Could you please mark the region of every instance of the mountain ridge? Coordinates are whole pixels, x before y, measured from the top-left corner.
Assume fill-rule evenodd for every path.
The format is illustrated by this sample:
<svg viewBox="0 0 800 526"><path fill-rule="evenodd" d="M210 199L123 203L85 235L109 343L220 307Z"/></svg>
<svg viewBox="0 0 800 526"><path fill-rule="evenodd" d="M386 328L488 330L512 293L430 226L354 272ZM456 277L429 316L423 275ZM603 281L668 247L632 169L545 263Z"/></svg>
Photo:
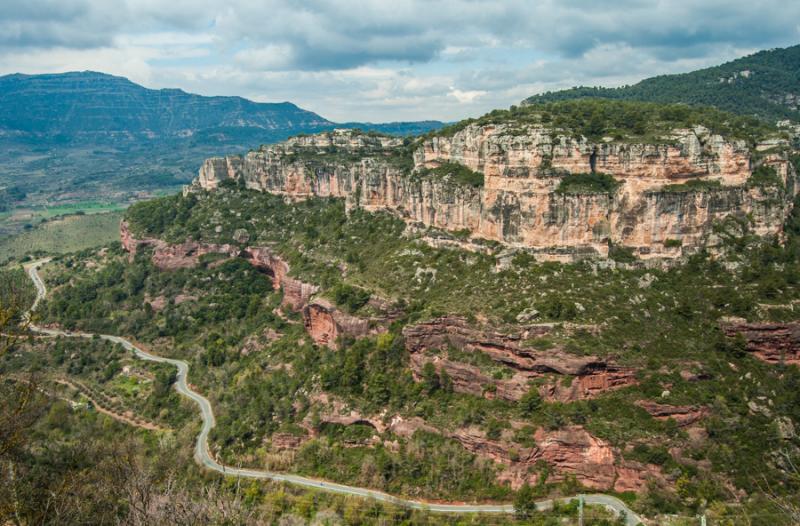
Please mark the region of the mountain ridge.
<svg viewBox="0 0 800 526"><path fill-rule="evenodd" d="M337 123L289 102L263 103L236 96L203 96L175 88L149 89L123 77L92 71L32 75L16 73L0 77L0 142L6 153L0 164L0 187L14 190L0 194L0 209L27 204L51 206L54 201L76 201L97 199L128 200L139 193L177 187L191 179L204 158L224 152L245 152L262 144L274 143L295 135L349 127L399 135L420 134L442 126L439 121L376 123ZM28 200L14 199L13 195L28 195Z"/></svg>
<svg viewBox="0 0 800 526"><path fill-rule="evenodd" d="M25 110L16 114L12 111L4 111L0 117L0 126L9 130L36 134L37 141L56 134L64 135L72 130L57 127L64 119L57 120L53 112L66 105L70 111L65 117L74 120L81 117L81 110L91 109L91 100L85 100L86 96L103 96L111 99L102 105L112 105L116 110L128 108L141 112L150 109L152 115L133 115L136 119L119 119L118 111L113 120L87 123L105 125L87 130L97 132L144 132L171 135L187 130L228 127L256 128L273 131L285 128L300 130L336 127L360 127L366 129L381 129L388 127L402 134L404 125L427 130L443 124L433 120L405 122L378 123L350 121L345 123L336 123L289 101L277 102L258 102L239 96L209 96L192 93L178 88L153 89L142 86L125 77L87 70L87 71L44 74L27 74L17 73L0 76L0 107L13 104ZM171 106L179 105L184 114L172 115L162 113ZM44 97L47 106L39 108L30 104L37 97ZM153 124L162 124L168 128L160 133ZM203 109L219 111L203 114ZM38 110L38 114L31 114L31 109ZM108 124L117 125L113 129Z"/></svg>
<svg viewBox="0 0 800 526"><path fill-rule="evenodd" d="M800 44L789 47L764 50L718 65L686 73L661 75L644 79L637 83L616 88L578 86L568 89L548 92L526 98L521 104L529 104L586 98L602 98L667 103L686 103L694 105L708 105L743 115L750 115L774 122L785 118L800 123Z"/></svg>

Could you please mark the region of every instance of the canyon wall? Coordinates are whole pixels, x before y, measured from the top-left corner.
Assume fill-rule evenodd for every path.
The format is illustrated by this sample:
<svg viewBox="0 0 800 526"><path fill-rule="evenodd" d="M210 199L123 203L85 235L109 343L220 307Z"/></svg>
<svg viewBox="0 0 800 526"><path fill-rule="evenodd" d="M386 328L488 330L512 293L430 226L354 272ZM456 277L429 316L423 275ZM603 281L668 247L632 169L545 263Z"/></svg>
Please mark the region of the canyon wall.
<svg viewBox="0 0 800 526"><path fill-rule="evenodd" d="M203 164L192 188L215 189L225 179L237 180L249 188L299 199L314 196L345 198L349 207L391 211L405 220L449 231L468 231L471 236L530 250L541 259L567 261L586 256L608 256L609 243L631 248L640 258L673 258L716 242L711 229L714 222L731 215L752 217L755 234L779 234L796 189L796 172L785 154L760 152L756 161L744 141L728 140L701 127L677 130L657 144L621 142L596 142L555 133L540 126L516 127L504 125L470 125L452 135L427 138L413 150L400 139L343 130L295 138L238 156L208 159ZM613 193L564 193L556 191L565 175L595 171L610 174L621 184ZM452 161L484 174L484 186L472 187L424 171ZM752 187L747 182L756 163L774 167L787 189ZM719 187L691 190L667 187L700 180L719 183Z"/></svg>

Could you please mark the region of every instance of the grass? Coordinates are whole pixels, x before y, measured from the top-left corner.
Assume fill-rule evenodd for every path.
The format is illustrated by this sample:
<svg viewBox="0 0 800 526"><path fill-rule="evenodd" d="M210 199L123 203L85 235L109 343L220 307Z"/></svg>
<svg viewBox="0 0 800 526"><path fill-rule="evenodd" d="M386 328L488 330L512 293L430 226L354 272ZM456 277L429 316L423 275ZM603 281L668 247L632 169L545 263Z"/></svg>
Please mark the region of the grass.
<svg viewBox="0 0 800 526"><path fill-rule="evenodd" d="M89 215L123 211L127 208L128 203L122 202L110 202L94 200L88 200L72 203L64 203L54 206L38 205L26 206L0 212L0 238L7 236L12 236L48 221L70 215Z"/></svg>
<svg viewBox="0 0 800 526"><path fill-rule="evenodd" d="M119 233L118 226L123 212L113 212L84 215L71 215L59 219L41 223L38 227L7 238L0 239L0 262L13 258L18 259L32 253L41 252L52 254L58 254L76 251L107 244L118 240Z"/></svg>

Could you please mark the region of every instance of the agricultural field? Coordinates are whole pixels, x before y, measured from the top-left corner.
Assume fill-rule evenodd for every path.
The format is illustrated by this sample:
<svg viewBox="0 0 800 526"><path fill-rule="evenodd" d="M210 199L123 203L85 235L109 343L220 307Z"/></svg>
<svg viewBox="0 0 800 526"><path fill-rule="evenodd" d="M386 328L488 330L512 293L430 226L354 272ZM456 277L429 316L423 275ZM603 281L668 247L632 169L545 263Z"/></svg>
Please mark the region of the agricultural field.
<svg viewBox="0 0 800 526"><path fill-rule="evenodd" d="M87 214L75 214L62 216L40 223L38 226L9 237L0 237L0 262L15 259L38 253L58 254L76 251L110 243L118 240L118 226L123 212L117 211Z"/></svg>

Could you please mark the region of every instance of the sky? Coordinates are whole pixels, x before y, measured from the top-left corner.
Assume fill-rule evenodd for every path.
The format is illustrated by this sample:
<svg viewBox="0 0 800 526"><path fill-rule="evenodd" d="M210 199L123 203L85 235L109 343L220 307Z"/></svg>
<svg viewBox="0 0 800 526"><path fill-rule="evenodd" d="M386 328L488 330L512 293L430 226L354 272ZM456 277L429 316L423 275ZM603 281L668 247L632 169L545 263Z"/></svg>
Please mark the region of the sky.
<svg viewBox="0 0 800 526"><path fill-rule="evenodd" d="M151 88L178 88L205 95L237 95L261 102L291 102L334 121L458 120L515 104L533 94L580 85L620 86L659 74L683 72L718 64L758 50L800 44L800 2L748 0L624 0L600 2L589 0L392 0L324 1L259 0L1 0L0 5L0 73L42 73L91 70L120 75Z"/></svg>

